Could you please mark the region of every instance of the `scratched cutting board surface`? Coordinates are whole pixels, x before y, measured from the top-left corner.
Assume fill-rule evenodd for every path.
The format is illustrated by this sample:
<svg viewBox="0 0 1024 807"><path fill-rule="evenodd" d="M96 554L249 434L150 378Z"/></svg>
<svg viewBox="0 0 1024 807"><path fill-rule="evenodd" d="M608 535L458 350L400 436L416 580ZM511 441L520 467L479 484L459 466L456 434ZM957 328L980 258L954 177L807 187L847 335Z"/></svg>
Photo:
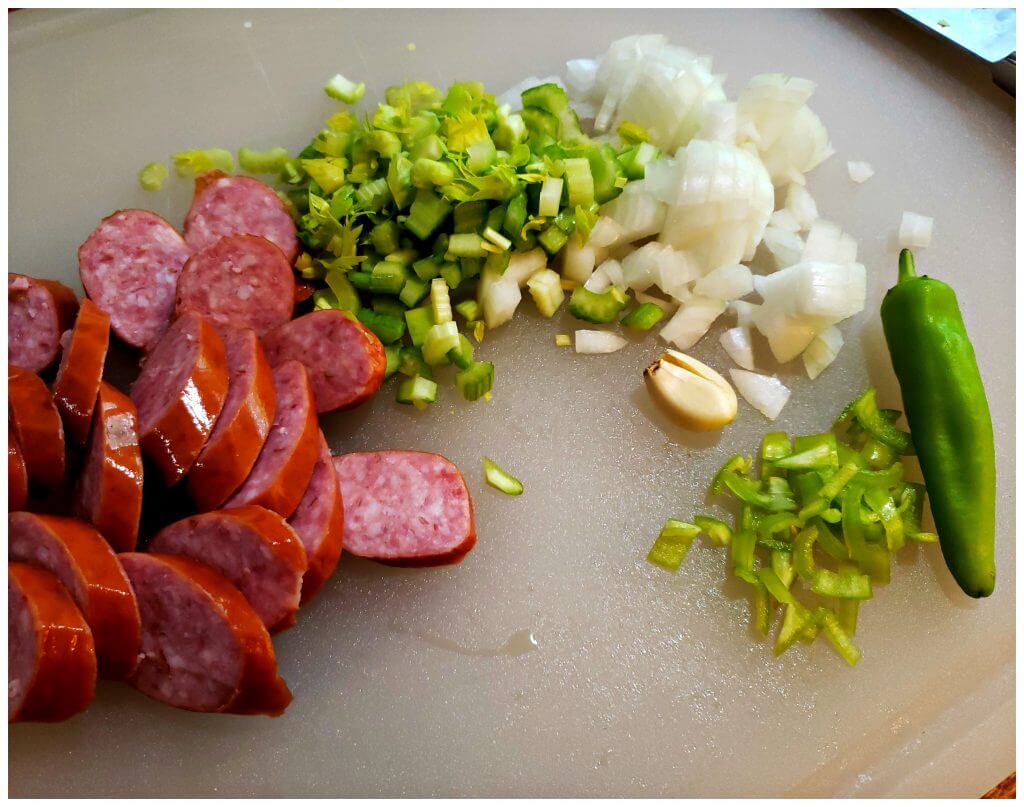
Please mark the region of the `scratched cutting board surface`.
<svg viewBox="0 0 1024 807"><path fill-rule="evenodd" d="M796 364L779 370L794 394L775 426L797 434L825 430L842 405L872 382L887 406L899 403L877 316L878 303L895 276L895 233L904 208L936 217L935 242L918 255L919 267L954 283L977 348L994 418L999 466L998 583L994 597L978 604L958 594L933 546L911 553L861 615L862 663L849 670L823 642L776 658L748 632L746 596L724 579L724 555L700 546L675 577L642 560L663 519L707 509L705 483L726 455L753 451L769 423L743 403L736 423L715 436L695 438L672 428L650 409L639 371L658 351L653 336L609 357L579 357L553 346L552 336L573 326L525 312L478 348L499 370L493 402L469 406L446 400L423 414L395 406L391 387L358 411L323 419L334 451L411 447L445 453L463 469L475 500L480 543L460 566L431 570L395 570L345 557L333 581L274 645L296 701L278 720L172 711L120 685L103 684L89 712L62 725L14 725L9 744L10 795L978 795L1014 766L1014 115L1011 100L989 84L984 70L888 15L815 12L234 12L19 12L10 18L10 268L79 285L74 250L101 217L120 207L150 207L179 225L188 206L189 183L172 180L161 194L146 194L134 183L137 167L188 147L303 146L333 108L320 87L335 71L368 82L367 99L404 80L480 79L497 93L529 74L560 72L566 58L601 53L612 39L628 33L658 32L713 58L732 98L751 75L778 70L818 81L812 105L827 125L838 153L810 176L820 210L855 235L869 273L868 309L842 326L848 342L835 365L811 385ZM525 495L507 498L483 485L480 459L487 453L524 479ZM693 352L716 367L729 366L716 340L724 321ZM845 160L868 160L878 174L862 187L847 178Z"/></svg>

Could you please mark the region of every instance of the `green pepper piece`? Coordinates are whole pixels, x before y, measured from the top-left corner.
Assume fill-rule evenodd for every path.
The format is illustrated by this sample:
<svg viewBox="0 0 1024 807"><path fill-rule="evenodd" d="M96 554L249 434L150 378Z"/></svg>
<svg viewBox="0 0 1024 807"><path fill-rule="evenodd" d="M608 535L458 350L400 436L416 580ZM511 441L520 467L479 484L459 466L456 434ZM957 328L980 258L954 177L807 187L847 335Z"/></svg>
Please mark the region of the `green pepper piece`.
<svg viewBox="0 0 1024 807"><path fill-rule="evenodd" d="M670 571L678 571L695 538L701 530L696 526L676 519L668 519L659 534L647 557L648 561Z"/></svg>
<svg viewBox="0 0 1024 807"><path fill-rule="evenodd" d="M964 324L955 293L947 284L930 277L916 275L912 253L905 249L900 255L899 280L883 300L881 311L884 331L931 502L932 511L945 560L956 581L970 597L990 596L995 586L995 453L991 417L975 354Z"/></svg>
<svg viewBox="0 0 1024 807"><path fill-rule="evenodd" d="M699 515L694 517L694 524L700 528L701 532L707 535L713 543L720 546L724 546L728 545L732 538L733 533L731 528L724 522L712 517Z"/></svg>

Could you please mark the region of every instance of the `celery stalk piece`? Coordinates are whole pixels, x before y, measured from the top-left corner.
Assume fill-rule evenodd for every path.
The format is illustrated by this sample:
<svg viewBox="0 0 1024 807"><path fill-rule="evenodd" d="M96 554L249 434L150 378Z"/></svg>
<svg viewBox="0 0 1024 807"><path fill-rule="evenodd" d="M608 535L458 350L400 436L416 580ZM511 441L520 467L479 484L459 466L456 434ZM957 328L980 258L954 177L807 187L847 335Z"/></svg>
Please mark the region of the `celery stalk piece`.
<svg viewBox="0 0 1024 807"><path fill-rule="evenodd" d="M570 335L566 334L555 334L555 345L559 347L568 347L572 345L572 339Z"/></svg>
<svg viewBox="0 0 1024 807"><path fill-rule="evenodd" d="M291 157L285 148L277 147L264 151L258 151L244 147L238 149L238 164L242 170L252 174L279 174Z"/></svg>
<svg viewBox="0 0 1024 807"><path fill-rule="evenodd" d="M418 409L425 409L428 404L436 401L437 389L437 383L430 379L418 375L403 380L399 385L396 395L396 401L401 404L413 404Z"/></svg>
<svg viewBox="0 0 1024 807"><path fill-rule="evenodd" d="M543 182L538 204L538 215L542 217L553 217L557 215L559 211L564 180L563 179L549 176Z"/></svg>
<svg viewBox="0 0 1024 807"><path fill-rule="evenodd" d="M492 460L484 457L484 469L485 479L488 485L508 495L517 496L523 493L524 487L522 483Z"/></svg>
<svg viewBox="0 0 1024 807"><path fill-rule="evenodd" d="M195 176L210 170L219 170L229 173L234 172L234 160L232 154L227 150L215 148L186 151L173 155L172 159L177 174L182 177Z"/></svg>
<svg viewBox="0 0 1024 807"><path fill-rule="evenodd" d="M435 323L440 325L452 322L453 318L448 284L444 278L435 278L431 281L430 294L431 308L434 318Z"/></svg>
<svg viewBox="0 0 1024 807"><path fill-rule="evenodd" d="M456 324L453 320L445 323L438 323L432 326L427 332L423 342L423 351L424 359L428 365L435 366L445 363L449 351L460 347L460 335Z"/></svg>
<svg viewBox="0 0 1024 807"><path fill-rule="evenodd" d="M365 93L366 87L364 82L356 83L349 80L339 73L329 80L324 88L325 93L330 97L334 99L350 105L356 103L362 98Z"/></svg>

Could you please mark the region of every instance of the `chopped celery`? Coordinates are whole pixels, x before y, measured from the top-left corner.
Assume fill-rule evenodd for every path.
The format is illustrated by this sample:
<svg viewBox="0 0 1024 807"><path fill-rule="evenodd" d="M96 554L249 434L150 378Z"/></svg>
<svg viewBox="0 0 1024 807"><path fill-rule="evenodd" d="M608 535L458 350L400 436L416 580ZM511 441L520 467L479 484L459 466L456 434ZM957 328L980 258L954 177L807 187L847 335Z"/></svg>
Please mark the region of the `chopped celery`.
<svg viewBox="0 0 1024 807"><path fill-rule="evenodd" d="M182 177L195 176L211 170L219 170L230 174L234 169L234 159L229 151L217 148L211 149L201 149L182 152L171 156L177 174Z"/></svg>
<svg viewBox="0 0 1024 807"><path fill-rule="evenodd" d="M478 301L471 299L462 301L454 306L455 311L461 315L466 320L475 320L479 318L480 314L480 307Z"/></svg>
<svg viewBox="0 0 1024 807"><path fill-rule="evenodd" d="M595 144L587 148L586 155L590 164L594 185L595 201L599 204L603 204L618 196L622 190L617 186L616 181L624 176L621 165L612 147L607 144L599 145Z"/></svg>
<svg viewBox="0 0 1024 807"><path fill-rule="evenodd" d="M401 339L405 332L406 326L402 318L391 314L379 313L367 308L360 308L357 313L359 321L376 334L383 344L391 344Z"/></svg>
<svg viewBox="0 0 1024 807"><path fill-rule="evenodd" d="M630 121L623 121L616 130L621 141L626 144L638 144L647 142L650 138L646 129L638 124Z"/></svg>
<svg viewBox="0 0 1024 807"><path fill-rule="evenodd" d="M479 233L485 225L488 213L488 201L472 201L459 204L455 207L453 215L454 233Z"/></svg>
<svg viewBox="0 0 1024 807"><path fill-rule="evenodd" d="M399 385L396 395L396 402L403 404L411 404L423 410L428 404L436 401L437 391L437 382L421 376L415 376L403 380Z"/></svg>
<svg viewBox="0 0 1024 807"><path fill-rule="evenodd" d="M409 277L406 281L399 295L399 301L408 308L413 308L422 302L429 292L429 285L418 277Z"/></svg>
<svg viewBox="0 0 1024 807"><path fill-rule="evenodd" d="M678 571L695 538L699 535L700 530L697 526L674 519L668 519L656 539L647 556L647 560L670 571Z"/></svg>
<svg viewBox="0 0 1024 807"><path fill-rule="evenodd" d="M357 289L364 290L370 290L372 281L372 274L369 272L349 272L346 277L352 285Z"/></svg>
<svg viewBox="0 0 1024 807"><path fill-rule="evenodd" d="M422 346L428 332L434 325L433 315L429 307L420 307L411 309L405 313L405 318L408 331L412 344L416 347Z"/></svg>
<svg viewBox="0 0 1024 807"><path fill-rule="evenodd" d="M401 361L401 346L396 344L384 346L386 363L384 377L385 379L389 378L398 372Z"/></svg>
<svg viewBox="0 0 1024 807"><path fill-rule="evenodd" d="M138 174L138 180L140 185L144 190L151 191L159 191L162 187L169 174L167 167L163 163L157 162L152 162L141 168Z"/></svg>
<svg viewBox="0 0 1024 807"><path fill-rule="evenodd" d="M570 335L566 334L555 334L555 342L556 346L561 347L568 347L572 345L572 339Z"/></svg>
<svg viewBox="0 0 1024 807"><path fill-rule="evenodd" d="M484 460L484 473L487 484L508 495L518 496L523 492L524 488L523 484L517 479L490 459L485 457Z"/></svg>
<svg viewBox="0 0 1024 807"><path fill-rule="evenodd" d="M375 265L371 273L370 288L373 292L378 293L399 295L410 276L405 266L397 262L381 261Z"/></svg>
<svg viewBox="0 0 1024 807"><path fill-rule="evenodd" d="M495 145L489 137L478 141L469 145L467 149L468 158L466 162L467 170L474 174L480 174L492 166L497 157L497 153Z"/></svg>
<svg viewBox="0 0 1024 807"><path fill-rule="evenodd" d="M641 331L648 331L662 319L665 315L665 311L659 306L653 303L643 303L634 309L621 320L621 324L625 327Z"/></svg>
<svg viewBox="0 0 1024 807"><path fill-rule="evenodd" d="M447 284L450 290L455 290L460 286L463 279L462 273L458 264L454 262L446 262L441 265L440 270L441 277Z"/></svg>
<svg viewBox="0 0 1024 807"><path fill-rule="evenodd" d="M527 286L538 309L542 316L550 318L555 314L564 300L564 293L561 287L560 278L556 272L550 269L542 269L532 275L527 282Z"/></svg>
<svg viewBox="0 0 1024 807"><path fill-rule="evenodd" d="M277 147L264 151L258 151L244 147L238 150L238 164L242 170L252 174L280 174L290 157L286 149Z"/></svg>
<svg viewBox="0 0 1024 807"><path fill-rule="evenodd" d="M589 160L582 158L572 158L564 160L565 176L568 187L568 204L574 207L578 205L586 207L594 203L594 185Z"/></svg>
<svg viewBox="0 0 1024 807"><path fill-rule="evenodd" d="M329 97L347 104L355 104L363 97L366 88L364 82L356 83L351 81L340 74L336 74L324 87L324 91Z"/></svg>
<svg viewBox="0 0 1024 807"><path fill-rule="evenodd" d="M509 239L502 235L489 225L484 230L483 237L488 241L503 251L511 249L512 243Z"/></svg>
<svg viewBox="0 0 1024 807"><path fill-rule="evenodd" d="M370 239L373 246L377 253L386 256L399 250L400 246L400 232L399 227L396 221L389 219L374 226L370 233Z"/></svg>
<svg viewBox="0 0 1024 807"><path fill-rule="evenodd" d="M544 180L542 185L538 203L538 215L542 217L553 217L557 215L559 211L562 192L564 181L559 178L549 176Z"/></svg>
<svg viewBox="0 0 1024 807"><path fill-rule="evenodd" d="M555 255L565 246L568 240L568 235L559 227L554 223L543 231L537 239L540 244L549 255Z"/></svg>
<svg viewBox="0 0 1024 807"><path fill-rule="evenodd" d="M412 182L415 187L424 189L439 188L449 184L455 179L455 169L450 163L424 158L419 158L412 165Z"/></svg>
<svg viewBox="0 0 1024 807"><path fill-rule="evenodd" d="M337 300L339 310L345 310L355 313L359 307L359 297L356 290L344 272L332 269L325 274L325 281Z"/></svg>
<svg viewBox="0 0 1024 807"><path fill-rule="evenodd" d="M398 372L408 377L421 376L421 377L433 380L433 372L423 359L422 352L418 347L403 346L400 350L400 358Z"/></svg>
<svg viewBox="0 0 1024 807"><path fill-rule="evenodd" d="M510 238L517 242L521 237L522 230L527 221L527 197L525 193L520 193L510 199L506 207L502 227L502 231Z"/></svg>
<svg viewBox="0 0 1024 807"><path fill-rule="evenodd" d="M469 366L457 372L455 378L456 384L466 401L475 401L489 393L493 385L494 365L489 362L474 362Z"/></svg>
<svg viewBox="0 0 1024 807"><path fill-rule="evenodd" d="M570 314L578 319L597 324L613 323L629 300L628 296L620 287L612 286L600 293L590 291L581 286L574 289L568 304L568 310Z"/></svg>
<svg viewBox="0 0 1024 807"><path fill-rule="evenodd" d="M448 283L442 278L436 278L431 281L430 295L431 309L435 323L440 324L451 323L453 318Z"/></svg>
<svg viewBox="0 0 1024 807"><path fill-rule="evenodd" d="M412 265L413 270L420 279L426 282L431 280L439 275L442 261L434 256L428 256L428 257L415 261Z"/></svg>
<svg viewBox="0 0 1024 807"><path fill-rule="evenodd" d="M320 187L325 195L333 193L344 185L346 179L345 160L341 158L324 157L317 159L301 159L301 165L304 170Z"/></svg>
<svg viewBox="0 0 1024 807"><path fill-rule="evenodd" d="M395 316L402 320L404 331L404 314L408 307L404 305L398 300L390 296L374 296L371 301L372 310L377 313L383 313Z"/></svg>
<svg viewBox="0 0 1024 807"><path fill-rule="evenodd" d="M444 323L436 323L428 330L422 344L423 348L424 359L430 366L436 366L445 362L448 351L459 348L460 343L457 325L452 320Z"/></svg>
<svg viewBox="0 0 1024 807"><path fill-rule="evenodd" d="M451 236L449 240L447 254L453 257L463 258L464 257L472 257L483 258L487 256L488 252L484 247L485 242L482 236L476 233L456 233Z"/></svg>
<svg viewBox="0 0 1024 807"><path fill-rule="evenodd" d="M424 240L430 237L441 225L451 212L452 206L450 202L428 189L420 189L417 193L409 214L405 221L404 226L417 237Z"/></svg>

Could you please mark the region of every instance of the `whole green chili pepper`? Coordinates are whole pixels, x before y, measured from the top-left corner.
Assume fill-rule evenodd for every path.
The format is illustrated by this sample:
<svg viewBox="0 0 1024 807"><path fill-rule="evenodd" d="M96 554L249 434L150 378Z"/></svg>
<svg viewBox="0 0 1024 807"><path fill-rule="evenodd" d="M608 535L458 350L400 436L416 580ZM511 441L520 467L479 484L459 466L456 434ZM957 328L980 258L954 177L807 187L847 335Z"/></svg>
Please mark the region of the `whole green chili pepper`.
<svg viewBox="0 0 1024 807"><path fill-rule="evenodd" d="M991 417L975 354L969 340L954 291L946 283L916 274L910 250L901 251L898 283L886 294L881 307L882 322L896 375L900 384L906 414L926 484L942 551L948 567L963 591L974 598L991 595L995 582L995 455Z"/></svg>

